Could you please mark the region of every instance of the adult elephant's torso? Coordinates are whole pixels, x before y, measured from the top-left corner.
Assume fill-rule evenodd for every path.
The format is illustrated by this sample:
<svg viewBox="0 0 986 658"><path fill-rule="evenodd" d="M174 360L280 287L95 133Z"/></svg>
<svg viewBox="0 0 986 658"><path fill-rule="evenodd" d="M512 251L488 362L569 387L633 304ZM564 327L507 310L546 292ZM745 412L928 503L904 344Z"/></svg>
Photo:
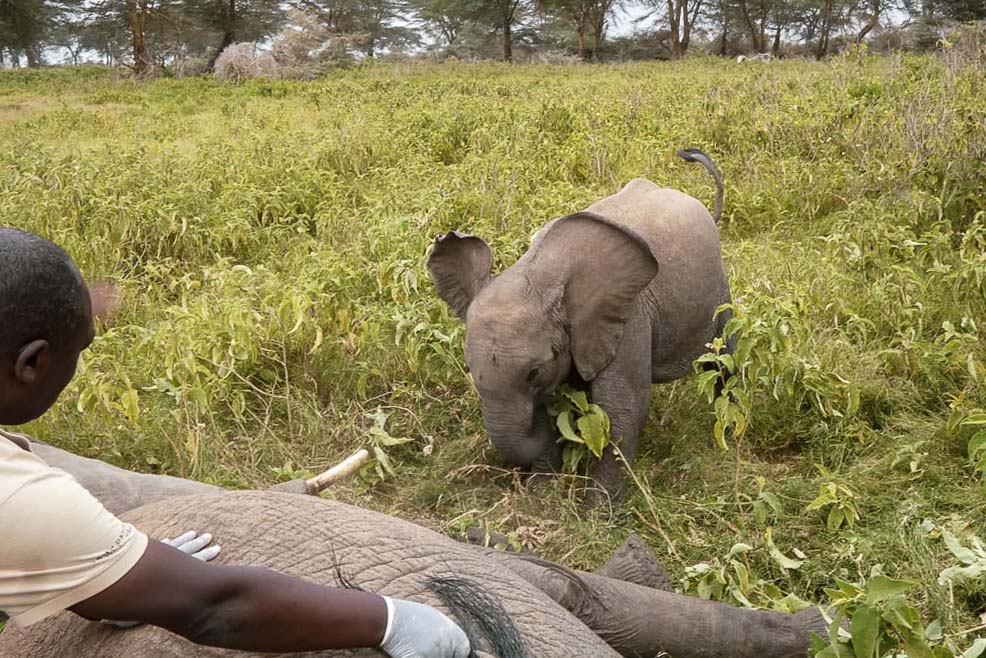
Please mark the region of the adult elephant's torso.
<svg viewBox="0 0 986 658"><path fill-rule="evenodd" d="M537 588L476 550L409 522L330 501L273 492L243 492L175 498L140 508L122 516L151 536L171 536L190 527L208 529L221 539L223 550L217 562L265 567L326 585L339 586L338 573L361 587L378 593L415 600L442 607L439 600L427 587L429 577L461 577L473 581L501 602L522 636L529 658L614 658L618 655L588 628ZM9 629L0 635L0 656L7 658L179 658L218 656L245 658L258 655L199 647L159 629L147 627L126 631L88 622L67 612L24 631ZM304 655L324 657L383 656L376 650L318 652ZM486 655L487 647L480 647L479 655Z"/></svg>

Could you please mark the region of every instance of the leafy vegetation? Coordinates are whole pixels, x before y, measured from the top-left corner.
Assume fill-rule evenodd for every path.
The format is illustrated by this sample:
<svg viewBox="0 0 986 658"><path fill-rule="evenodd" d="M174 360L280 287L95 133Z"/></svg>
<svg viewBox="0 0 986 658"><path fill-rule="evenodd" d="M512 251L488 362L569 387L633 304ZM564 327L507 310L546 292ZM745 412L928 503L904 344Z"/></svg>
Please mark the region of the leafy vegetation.
<svg viewBox="0 0 986 658"><path fill-rule="evenodd" d="M563 384L555 394L554 398L547 406L548 413L555 421L561 440L566 443L563 450L563 471L574 475L587 467L591 457L601 458L605 449L611 443L610 420L605 410L597 404L589 402L587 393Z"/></svg>
<svg viewBox="0 0 986 658"><path fill-rule="evenodd" d="M744 605L789 609L840 593L843 612L861 631L832 651L907 651L907 641L962 653L983 633L986 593L976 537L986 536L982 410L986 408L986 116L986 82L976 61L913 55L878 59L856 52L827 63L784 62L756 68L713 60L592 67L366 65L309 83L252 81L236 87L201 78L132 84L99 69L20 71L0 75L0 215L5 223L40 233L66 246L90 279L112 279L125 291L123 307L100 334L58 407L25 430L66 449L141 471L173 474L233 487L263 486L336 463L360 447L381 450L365 477L333 489L336 498L395 514L453 533L478 522L573 567L595 569L631 531L650 541L685 591ZM460 228L489 238L501 268L517 259L544 221L586 206L639 175L711 202L714 190L705 171L677 160L674 151L687 145L706 148L726 175L726 212L719 226L734 297L736 356L709 350L719 372L657 387L627 493L619 506L582 507L582 478L566 475L532 492L500 462L484 437L480 407L461 356L465 329L433 292L422 262L433 235ZM879 578L917 583L890 596L873 594ZM938 578L954 566L970 577Z"/></svg>

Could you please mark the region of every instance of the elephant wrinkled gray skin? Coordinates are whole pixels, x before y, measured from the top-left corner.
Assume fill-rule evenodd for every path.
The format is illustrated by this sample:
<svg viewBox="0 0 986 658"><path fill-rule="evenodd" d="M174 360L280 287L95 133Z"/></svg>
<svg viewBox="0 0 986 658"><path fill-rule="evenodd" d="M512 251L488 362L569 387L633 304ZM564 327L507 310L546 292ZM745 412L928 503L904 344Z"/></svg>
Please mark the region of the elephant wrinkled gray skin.
<svg viewBox="0 0 986 658"><path fill-rule="evenodd" d="M562 453L544 403L563 382L590 386L590 398L609 413L612 433L629 465L650 409L651 383L670 382L693 372L692 363L722 331L730 313L714 314L718 306L730 302L730 291L722 259L716 223L721 213L723 189L720 175L706 154L694 149L679 153L684 159L702 163L714 176L718 189L714 216L696 198L635 178L620 191L580 212L549 222L532 240L531 247L516 263L495 277L491 276L493 253L481 238L455 232L437 238L427 262L438 294L467 325L465 357L481 399L485 426L491 442L508 463L537 472L558 470ZM614 451L609 448L591 473L606 492L617 493L624 477Z"/></svg>
<svg viewBox="0 0 986 658"><path fill-rule="evenodd" d="M467 578L501 603L511 623L517 627L528 658L615 658L622 656L656 657L666 651L676 658L714 656L804 658L810 630L820 631L824 625L816 610L796 615L744 610L592 574L579 573L537 559L460 544L441 535L399 519L323 499L273 492L229 492L171 498L127 513L122 517L155 536L169 535L187 527L210 528L222 542L223 550L216 562L264 566L319 583L340 586L340 574L365 589L446 608L427 585L431 577ZM258 657L263 654L239 653L202 647L151 626L123 632L64 613L27 630L9 629L0 635L0 654L6 658L182 658L220 656ZM317 652L302 655L331 657L380 655L374 650ZM476 655L493 656L488 646L480 642Z"/></svg>
<svg viewBox="0 0 986 658"><path fill-rule="evenodd" d="M339 586L343 577L368 590L428 603L447 610L428 582L432 577L467 579L500 602L509 619L493 622L517 626L527 658L616 658L620 655L647 658L668 654L675 658L724 657L804 658L810 632L824 633L825 624L820 612L812 608L795 615L741 609L668 592L665 573L641 539L632 536L596 574L577 572L537 558L461 544L410 522L319 498L274 492L233 492L184 495L196 483L160 476L140 476L108 466L105 483L111 491L121 479L151 486L139 496L158 501L122 515L151 536L169 536L190 526L213 531L224 547L218 563L264 566L319 583ZM206 648L150 626L124 632L65 613L24 631L11 627L0 635L0 656L7 658L181 658L218 656L257 658L261 655ZM92 472L93 462L63 452L60 467L72 474ZM345 658L383 655L373 650L320 652L296 655ZM479 643L476 654L485 658L513 658L490 653L487 643Z"/></svg>

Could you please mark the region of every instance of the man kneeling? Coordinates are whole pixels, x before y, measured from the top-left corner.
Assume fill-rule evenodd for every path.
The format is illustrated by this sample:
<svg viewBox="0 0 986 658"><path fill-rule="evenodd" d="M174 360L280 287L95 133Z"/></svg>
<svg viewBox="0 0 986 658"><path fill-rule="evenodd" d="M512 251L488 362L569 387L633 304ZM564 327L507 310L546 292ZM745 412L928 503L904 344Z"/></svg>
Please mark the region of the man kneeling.
<svg viewBox="0 0 986 658"><path fill-rule="evenodd" d="M28 626L67 609L90 620L116 619L156 625L202 645L263 652L283 652L378 647L394 658L466 658L471 648L463 631L438 610L416 603L363 592L318 586L264 569L211 565L165 543L150 540L136 528L117 519L69 475L44 463L20 435L0 431L0 610L18 626ZM20 425L42 416L55 402L73 377L80 355L94 339L93 310L100 311L73 259L51 242L18 230L0 227L0 425ZM185 542L185 550L195 554L203 545Z"/></svg>

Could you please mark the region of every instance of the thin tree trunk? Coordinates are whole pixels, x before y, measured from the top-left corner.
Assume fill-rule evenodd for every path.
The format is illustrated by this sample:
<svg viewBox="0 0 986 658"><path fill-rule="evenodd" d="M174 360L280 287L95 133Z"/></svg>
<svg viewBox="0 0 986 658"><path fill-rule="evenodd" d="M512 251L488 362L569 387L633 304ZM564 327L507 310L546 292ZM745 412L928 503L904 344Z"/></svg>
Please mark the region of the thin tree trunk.
<svg viewBox="0 0 986 658"><path fill-rule="evenodd" d="M148 10L146 0L140 0L140 7L137 0L126 0L127 11L132 33L132 49L134 73L139 80L150 76L153 71L154 65L146 41L145 29Z"/></svg>
<svg viewBox="0 0 986 658"><path fill-rule="evenodd" d="M766 25L769 8L765 4L762 8L759 18L759 47L757 51L759 53L765 53L767 48L766 41Z"/></svg>
<svg viewBox="0 0 986 658"><path fill-rule="evenodd" d="M682 54L687 53L690 43L690 38L692 30L698 18L703 3L702 0L696 0L690 14L687 8L686 0L682 1L686 3L683 10L684 24L684 32L682 42Z"/></svg>
<svg viewBox="0 0 986 658"><path fill-rule="evenodd" d="M778 23L775 30L774 41L772 49L772 54L774 57L778 57L780 53L781 39L781 25Z"/></svg>
<svg viewBox="0 0 986 658"><path fill-rule="evenodd" d="M881 13L881 4L880 0L872 0L870 4L871 14L870 18L855 38L855 43L860 44L866 36L870 32L878 26Z"/></svg>
<svg viewBox="0 0 986 658"><path fill-rule="evenodd" d="M504 15L502 28L503 44L503 58L505 62L512 63L512 36L511 32L512 22L509 16L509 13Z"/></svg>
<svg viewBox="0 0 986 658"><path fill-rule="evenodd" d="M825 0L823 6L821 21L821 26L819 32L819 39L815 54L817 59L821 60L827 55L829 43L829 37L831 29L831 22L832 4L833 0Z"/></svg>
<svg viewBox="0 0 986 658"><path fill-rule="evenodd" d="M236 0L229 0L224 9L224 31L222 40L218 48L210 58L207 64L208 71L214 69L215 63L223 51L236 40L236 25L237 21L236 4Z"/></svg>
<svg viewBox="0 0 986 658"><path fill-rule="evenodd" d="M42 63L40 48L38 44L35 43L28 46L25 50L27 61L27 66L30 68L41 68Z"/></svg>
<svg viewBox="0 0 986 658"><path fill-rule="evenodd" d="M577 27L578 47L578 56L581 61L586 61L585 44L585 33L586 27L584 21L580 21Z"/></svg>
<svg viewBox="0 0 986 658"><path fill-rule="evenodd" d="M675 60L681 59L682 55L679 27L681 11L679 3L684 0L668 0L669 25L671 33L671 59Z"/></svg>
<svg viewBox="0 0 986 658"><path fill-rule="evenodd" d="M692 23L689 19L689 15L686 8L683 12L684 21L681 48L682 56L687 53L690 43Z"/></svg>
<svg viewBox="0 0 986 658"><path fill-rule="evenodd" d="M722 12L722 34L720 52L720 56L727 56L728 34L728 8L724 0L720 2L720 8Z"/></svg>
<svg viewBox="0 0 986 658"><path fill-rule="evenodd" d="M739 0L739 4L741 12L750 34L751 38L751 45L753 50L760 53L760 45L758 41L758 36L756 27L750 14L746 0Z"/></svg>

